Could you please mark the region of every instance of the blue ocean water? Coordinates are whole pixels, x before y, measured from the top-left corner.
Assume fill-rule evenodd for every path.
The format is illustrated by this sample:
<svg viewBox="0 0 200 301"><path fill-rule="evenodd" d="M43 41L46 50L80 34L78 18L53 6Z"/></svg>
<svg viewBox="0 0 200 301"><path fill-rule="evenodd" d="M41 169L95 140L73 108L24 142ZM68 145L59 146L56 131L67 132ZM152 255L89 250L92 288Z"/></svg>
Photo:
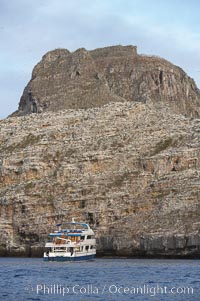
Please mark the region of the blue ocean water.
<svg viewBox="0 0 200 301"><path fill-rule="evenodd" d="M96 259L92 261L84 262L45 262L41 259L23 258L0 258L0 300L5 301L23 301L27 300L48 301L55 301L64 300L75 301L118 300L122 301L131 300L146 301L150 300L155 301L200 301L200 260L177 260L123 259Z"/></svg>

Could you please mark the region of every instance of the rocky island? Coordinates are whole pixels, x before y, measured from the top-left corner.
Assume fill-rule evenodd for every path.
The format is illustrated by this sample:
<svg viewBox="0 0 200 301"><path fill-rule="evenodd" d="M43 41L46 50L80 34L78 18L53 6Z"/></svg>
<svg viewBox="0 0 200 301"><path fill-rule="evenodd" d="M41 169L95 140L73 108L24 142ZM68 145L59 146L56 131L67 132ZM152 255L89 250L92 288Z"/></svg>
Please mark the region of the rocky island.
<svg viewBox="0 0 200 301"><path fill-rule="evenodd" d="M114 46L88 51L82 48L72 53L65 49L58 49L48 52L34 68L31 79L25 88L19 103L19 108L10 117L0 121L0 256L41 256L46 236L54 227L56 223L74 217L78 220L84 220L97 230L98 254L105 255L135 257L200 257L200 91L193 80L180 68L161 58L139 55L135 46Z"/></svg>

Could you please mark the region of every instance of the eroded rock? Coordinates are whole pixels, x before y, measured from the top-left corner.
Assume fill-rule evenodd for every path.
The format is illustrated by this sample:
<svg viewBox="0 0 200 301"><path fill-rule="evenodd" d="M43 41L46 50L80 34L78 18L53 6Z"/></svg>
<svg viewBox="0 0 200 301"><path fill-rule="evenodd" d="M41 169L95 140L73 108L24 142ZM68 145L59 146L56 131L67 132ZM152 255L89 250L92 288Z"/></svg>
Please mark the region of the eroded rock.
<svg viewBox="0 0 200 301"><path fill-rule="evenodd" d="M160 256L199 257L200 235L200 208L199 204L200 196L199 186L200 166L200 154L199 119L193 119L173 113L167 106L158 108L153 103L131 102L113 102L98 108L92 108L85 110L67 110L9 118L1 121L0 143L0 255L17 255L38 256L42 254L42 248L49 232L53 230L56 223L74 217L78 220L86 220L97 230L98 246L98 254L125 256ZM84 49L78 55L90 57ZM71 54L63 52L64 58ZM55 59L50 56L47 61ZM96 59L100 56L97 52ZM80 74L84 71L79 69Z"/></svg>
<svg viewBox="0 0 200 301"><path fill-rule="evenodd" d="M18 116L33 113L39 113L47 111L56 111L66 109L86 109L94 107L100 107L111 102L123 102L129 101L147 103L153 102L157 106L169 106L173 112L183 114L187 116L198 117L200 113L200 92L195 83L182 69L159 57L139 55L135 46L112 46L89 51L83 48L79 49L72 53L65 49L58 49L48 52L35 67L32 73L32 77L25 89L19 103L19 109L12 116Z"/></svg>

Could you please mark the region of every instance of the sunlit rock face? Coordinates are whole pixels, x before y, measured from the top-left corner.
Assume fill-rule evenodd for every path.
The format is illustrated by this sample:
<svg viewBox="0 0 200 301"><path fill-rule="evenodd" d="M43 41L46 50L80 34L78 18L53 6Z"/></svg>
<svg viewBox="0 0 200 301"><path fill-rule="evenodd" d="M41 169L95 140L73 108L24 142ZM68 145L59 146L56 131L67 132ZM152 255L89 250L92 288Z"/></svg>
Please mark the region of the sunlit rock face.
<svg viewBox="0 0 200 301"><path fill-rule="evenodd" d="M187 116L198 117L200 112L200 93L195 83L182 69L159 57L138 55L136 46L112 46L89 51L83 48L79 49L72 53L65 49L58 49L51 51L44 55L42 59L35 67L32 73L32 78L26 87L20 100L18 111L12 115L17 116L33 113L39 113L47 111L56 111L66 109L86 109L96 107L100 107L111 102L137 102L148 103L152 101L155 105L162 106L168 106L176 113L181 113Z"/></svg>
<svg viewBox="0 0 200 301"><path fill-rule="evenodd" d="M0 255L10 255L41 256L43 248L48 232L53 231L56 224L74 217L78 220L88 222L96 231L98 245L97 250L99 255L137 256L200 257L200 208L199 204L200 196L199 184L200 166L200 138L199 133L200 93L193 80L180 68L161 58L138 55L135 46L113 46L89 51L83 48L72 53L65 49L58 49L48 52L34 68L31 79L25 89L20 101L18 110L9 118L0 121Z"/></svg>
<svg viewBox="0 0 200 301"><path fill-rule="evenodd" d="M23 116L8 118L0 122L0 255L12 255L41 256L43 246L49 232L53 230L56 223L69 220L74 216L76 220L88 222L97 232L98 254L125 256L160 256L199 257L200 252L200 203L199 177L200 173L200 152L199 119L191 118L178 113L194 114L199 109L193 105L197 98L185 105L186 98L175 99L177 95L174 90L173 105L156 106L157 97L168 94L171 86L164 85L168 74L162 67L162 85L160 81L157 89L148 90L149 95L155 95L155 99L144 101L141 94L141 102L138 94L126 102L132 91L124 88L133 80L126 70L139 70L134 73L135 80L148 86L148 81L155 82L150 73L143 73L144 81L138 76L146 62L160 59L138 57L134 48L129 48L130 56L121 56L121 47L114 58L110 53L110 49L91 52L81 50L72 54L65 50L47 54L34 70L33 77L28 87L32 89L32 97L39 102L37 109L49 111L38 114L27 114ZM61 108L61 100L56 93L65 94L66 82L71 92L77 90L77 99L72 92L63 101L63 107L73 104L75 108L57 111L56 101ZM182 85L182 94L188 82L188 96L197 95L192 87L193 82L184 75ZM77 109L80 98L86 108L86 101L92 86L96 87L90 100L91 109ZM26 104L26 88L20 104L21 112L31 113ZM178 81L177 77L184 72L173 66L174 80ZM69 72L75 58L80 67L76 70ZM121 72L126 79L117 86L116 82ZM88 84L85 89L81 78L86 72ZM94 70L98 70L98 78L92 77ZM55 93L49 91L54 82ZM92 107L95 101L102 106ZM162 60L167 69L170 64ZM63 90L56 87L62 83ZM46 98L46 109L42 106ZM103 95L105 101L109 104L103 105ZM121 58L117 64L119 52ZM111 103L109 94L113 97Z"/></svg>

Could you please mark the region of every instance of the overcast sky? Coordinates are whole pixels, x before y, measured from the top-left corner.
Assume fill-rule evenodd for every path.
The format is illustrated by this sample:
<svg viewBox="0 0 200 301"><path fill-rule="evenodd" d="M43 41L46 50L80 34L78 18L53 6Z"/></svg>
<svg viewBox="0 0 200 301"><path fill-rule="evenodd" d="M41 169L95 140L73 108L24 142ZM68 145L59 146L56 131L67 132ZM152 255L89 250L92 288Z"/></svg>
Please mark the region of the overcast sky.
<svg viewBox="0 0 200 301"><path fill-rule="evenodd" d="M62 47L73 51L81 47L88 49L118 44L125 45L138 45L138 53L158 55L165 58L184 69L194 79L200 89L200 0L194 0L0 0L0 114L0 118L4 118L17 109L20 97L26 84L30 79L33 67L47 51Z"/></svg>

